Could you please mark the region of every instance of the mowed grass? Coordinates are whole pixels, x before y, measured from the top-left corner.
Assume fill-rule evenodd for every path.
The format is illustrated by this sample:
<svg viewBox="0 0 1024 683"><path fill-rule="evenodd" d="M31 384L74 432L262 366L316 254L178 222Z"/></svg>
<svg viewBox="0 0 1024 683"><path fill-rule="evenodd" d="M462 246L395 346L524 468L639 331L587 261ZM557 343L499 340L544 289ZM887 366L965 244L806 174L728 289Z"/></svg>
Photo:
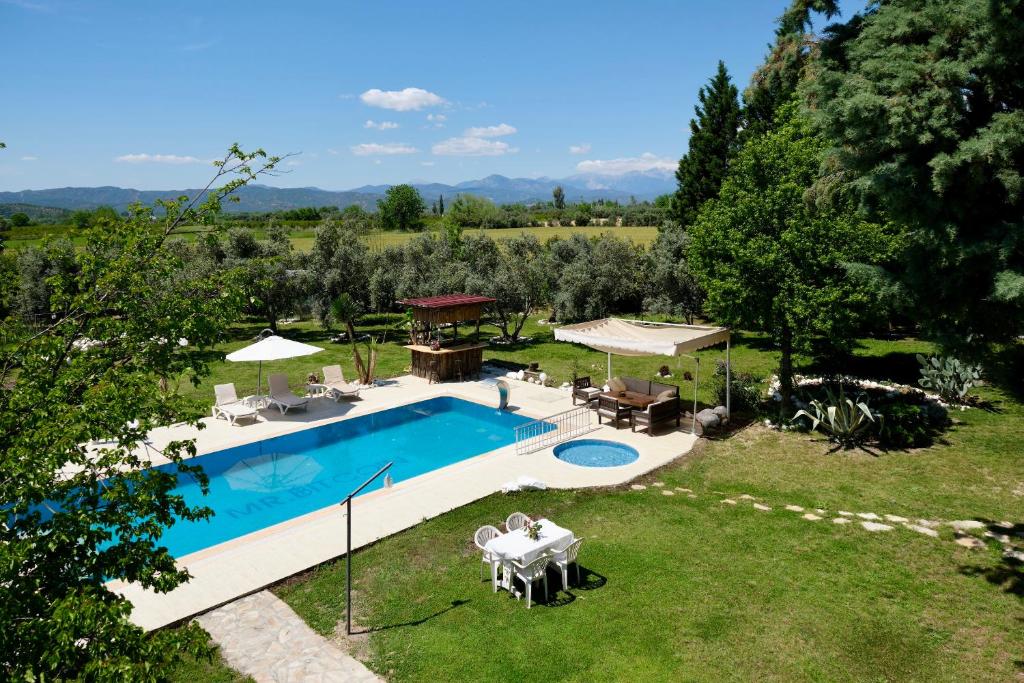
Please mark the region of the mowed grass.
<svg viewBox="0 0 1024 683"><path fill-rule="evenodd" d="M608 233L644 246L650 245L657 236L657 228L652 226L591 226L579 227L567 226L563 227L539 227L496 229L466 229L465 235L486 235L495 240L508 240L521 234L529 234L544 242L553 237L567 238L576 233L592 237ZM84 246L84 239L66 226L32 226L36 228L26 233L13 232L5 233L5 248L14 251L41 244L44 236L54 237L67 236L77 246ZM373 250L380 250L386 247L404 244L419 233L403 232L375 232L362 236L363 241ZM305 253L313 247L315 228L296 228L289 231L289 238L295 251ZM195 235L207 232L206 228L189 228L185 227L176 239L194 239ZM264 231L256 230L261 237Z"/></svg>
<svg viewBox="0 0 1024 683"><path fill-rule="evenodd" d="M353 647L372 669L393 680L719 680L993 680L1012 680L1024 670L1024 631L1021 626L1024 579L1020 566L1003 559L994 543L986 550L969 550L954 544L947 528L937 540L901 528L873 534L854 524L809 521L783 508L786 504L937 519L981 518L1024 523L1024 406L996 388L981 389L993 409L959 412L944 442L927 449L872 456L858 451L826 455L827 446L815 435L775 432L756 424L707 443L695 453L644 479L666 484L644 490L552 491L490 496L355 553L356 621L363 632ZM497 525L513 510L549 517L585 538L581 558L585 582L530 610L479 580L479 557L470 537L481 524ZM274 589L317 631L336 639L344 622L344 563L325 566ZM852 366L877 370L876 377L900 379L914 375L913 352L928 346L907 339L899 342L863 341ZM768 371L777 361L756 336L741 339L733 358L738 370ZM568 360L543 344L504 355L532 354L546 367L563 368ZM774 509L761 513L745 501L734 507L719 501L748 493ZM650 367L625 363L622 374ZM692 488L694 500L674 487Z"/></svg>

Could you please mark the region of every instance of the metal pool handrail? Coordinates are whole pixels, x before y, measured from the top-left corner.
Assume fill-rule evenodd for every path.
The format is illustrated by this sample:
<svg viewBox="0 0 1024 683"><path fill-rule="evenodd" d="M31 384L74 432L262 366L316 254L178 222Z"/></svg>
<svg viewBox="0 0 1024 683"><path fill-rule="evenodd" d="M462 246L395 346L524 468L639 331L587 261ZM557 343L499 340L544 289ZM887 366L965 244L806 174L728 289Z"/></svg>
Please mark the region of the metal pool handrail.
<svg viewBox="0 0 1024 683"><path fill-rule="evenodd" d="M347 540L346 561L346 633L351 635L351 576L352 572L351 565L351 549L352 529L351 502L353 498L377 478L392 466L394 462L389 462L357 488L348 495L339 505L346 507Z"/></svg>
<svg viewBox="0 0 1024 683"><path fill-rule="evenodd" d="M593 422L593 413L587 404L515 427L515 451L517 455L524 455L592 431L596 428Z"/></svg>

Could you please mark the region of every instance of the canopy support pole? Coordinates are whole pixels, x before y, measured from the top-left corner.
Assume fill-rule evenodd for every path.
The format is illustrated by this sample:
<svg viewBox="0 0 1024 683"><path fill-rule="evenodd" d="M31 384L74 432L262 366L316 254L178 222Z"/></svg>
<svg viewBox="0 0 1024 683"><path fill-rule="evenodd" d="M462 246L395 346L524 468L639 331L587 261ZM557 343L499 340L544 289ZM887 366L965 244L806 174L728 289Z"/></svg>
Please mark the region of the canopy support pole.
<svg viewBox="0 0 1024 683"><path fill-rule="evenodd" d="M726 410L727 416L731 418L731 370L730 347L730 343L731 333L726 342Z"/></svg>
<svg viewBox="0 0 1024 683"><path fill-rule="evenodd" d="M612 378L612 356L611 352L607 352L607 380L609 383Z"/></svg>
<svg viewBox="0 0 1024 683"><path fill-rule="evenodd" d="M697 412L697 399L699 379L699 357L695 356L694 358L696 364L694 378L694 389L693 412L693 418L692 422L691 433L696 434Z"/></svg>

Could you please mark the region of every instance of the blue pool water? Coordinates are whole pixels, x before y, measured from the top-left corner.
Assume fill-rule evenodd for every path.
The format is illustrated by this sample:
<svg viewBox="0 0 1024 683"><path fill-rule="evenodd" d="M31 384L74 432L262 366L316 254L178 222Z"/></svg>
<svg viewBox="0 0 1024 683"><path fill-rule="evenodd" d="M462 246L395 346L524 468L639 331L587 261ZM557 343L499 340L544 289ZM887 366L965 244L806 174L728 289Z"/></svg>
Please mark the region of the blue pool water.
<svg viewBox="0 0 1024 683"><path fill-rule="evenodd" d="M589 467L609 467L629 464L637 460L639 455L637 450L627 445L611 441L591 439L581 439L568 442L555 447L554 454L557 458L572 464Z"/></svg>
<svg viewBox="0 0 1024 683"><path fill-rule="evenodd" d="M179 522L167 530L161 541L176 558L336 503L389 461L395 462L389 471L396 483L514 442L514 427L527 422L528 418L452 397L440 397L204 455L190 462L201 465L209 478L209 496L202 496L197 484L182 477L176 490L191 504L206 505L215 511L213 518L197 522ZM369 486L366 492L383 487L380 479Z"/></svg>

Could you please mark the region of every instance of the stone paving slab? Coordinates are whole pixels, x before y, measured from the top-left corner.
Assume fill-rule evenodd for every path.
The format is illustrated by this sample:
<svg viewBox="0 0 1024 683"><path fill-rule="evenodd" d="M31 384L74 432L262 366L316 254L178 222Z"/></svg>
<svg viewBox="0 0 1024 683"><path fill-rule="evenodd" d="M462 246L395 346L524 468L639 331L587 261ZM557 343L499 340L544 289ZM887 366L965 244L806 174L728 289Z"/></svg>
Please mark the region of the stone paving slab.
<svg viewBox="0 0 1024 683"><path fill-rule="evenodd" d="M339 682L368 683L382 680L363 665L316 633L282 601L268 591L262 591L242 598L197 617L198 622L221 648L221 654L230 666L261 683L330 683Z"/></svg>

